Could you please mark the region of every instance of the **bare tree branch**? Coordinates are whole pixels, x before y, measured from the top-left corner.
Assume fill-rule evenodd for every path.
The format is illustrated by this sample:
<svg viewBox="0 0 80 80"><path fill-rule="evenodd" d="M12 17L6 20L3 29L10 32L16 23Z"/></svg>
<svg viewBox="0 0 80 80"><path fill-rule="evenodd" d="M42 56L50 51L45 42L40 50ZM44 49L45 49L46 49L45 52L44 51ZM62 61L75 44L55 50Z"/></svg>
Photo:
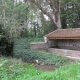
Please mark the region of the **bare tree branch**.
<svg viewBox="0 0 80 80"><path fill-rule="evenodd" d="M36 1L34 0L29 0L29 1L34 3Z"/></svg>
<svg viewBox="0 0 80 80"><path fill-rule="evenodd" d="M45 14L50 18L55 25L57 25L56 21L55 20L51 14L45 10L44 9L39 3L34 0L29 0L32 2L33 1L34 4Z"/></svg>
<svg viewBox="0 0 80 80"><path fill-rule="evenodd" d="M37 6L40 10L50 18L55 25L56 27L60 29L61 28L61 24L60 13L60 0L57 0L56 4L57 2L56 7L56 9L53 2L53 0L46 0L47 2L50 6L53 11L53 16L54 14L55 20L53 17L50 12L48 12L42 7L40 3L37 2L39 1L33 0L28 0Z"/></svg>
<svg viewBox="0 0 80 80"><path fill-rule="evenodd" d="M46 0L47 2L50 6L54 13L55 12L57 11L56 8L55 8L52 0Z"/></svg>
<svg viewBox="0 0 80 80"><path fill-rule="evenodd" d="M60 12L60 0L57 0L57 11Z"/></svg>

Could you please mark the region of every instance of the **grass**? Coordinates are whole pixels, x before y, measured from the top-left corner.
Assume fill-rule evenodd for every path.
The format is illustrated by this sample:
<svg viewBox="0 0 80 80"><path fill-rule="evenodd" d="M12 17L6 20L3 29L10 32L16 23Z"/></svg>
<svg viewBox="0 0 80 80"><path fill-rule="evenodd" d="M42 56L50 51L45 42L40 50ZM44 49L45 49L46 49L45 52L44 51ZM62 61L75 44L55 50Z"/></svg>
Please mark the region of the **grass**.
<svg viewBox="0 0 80 80"><path fill-rule="evenodd" d="M36 79L41 80L80 80L80 69L79 71L80 67L80 64L76 63L74 64L72 64L65 67L63 67L59 69L58 69L54 72L49 72L44 74L44 73L38 77L37 76L35 77L29 78L29 80L38 80Z"/></svg>
<svg viewBox="0 0 80 80"><path fill-rule="evenodd" d="M32 65L28 65L28 64L21 61L21 59L17 60L16 59L0 58L0 80L80 80L80 69L79 71L80 67L80 64L79 63L75 63L65 66L62 67L53 72L45 72L38 70L33 66Z"/></svg>

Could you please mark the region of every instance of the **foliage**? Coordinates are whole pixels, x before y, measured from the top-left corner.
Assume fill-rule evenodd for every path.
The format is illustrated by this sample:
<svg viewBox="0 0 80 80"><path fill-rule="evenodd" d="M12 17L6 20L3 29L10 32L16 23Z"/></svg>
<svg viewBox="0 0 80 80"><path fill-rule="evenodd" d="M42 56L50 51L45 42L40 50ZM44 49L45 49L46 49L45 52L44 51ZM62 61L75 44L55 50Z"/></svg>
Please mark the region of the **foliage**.
<svg viewBox="0 0 80 80"><path fill-rule="evenodd" d="M61 16L63 28L71 28L75 28L80 26L80 22L79 24L80 20L80 14L79 16L80 10L79 8L80 6L79 0L72 0L68 1L70 0L67 0L63 1L63 6L61 8L61 12L62 12ZM66 26L67 27L65 27L65 26Z"/></svg>
<svg viewBox="0 0 80 80"><path fill-rule="evenodd" d="M21 33L22 28L24 28L22 25L24 25L25 22L26 24L27 18L27 12L28 14L27 5L24 3L20 2L16 4L14 1L15 0L10 0L4 1L6 0L1 0L0 9L0 23L4 24L3 25L3 29L6 31L6 35L8 35L10 37L15 37L20 36L20 31ZM20 28L22 26L21 30Z"/></svg>
<svg viewBox="0 0 80 80"><path fill-rule="evenodd" d="M45 35L55 30L56 30L56 28L52 22L50 21L45 21L41 28L42 28L43 31L41 32L43 32L42 35Z"/></svg>
<svg viewBox="0 0 80 80"><path fill-rule="evenodd" d="M31 4L20 2L17 3L12 0L9 0L5 1L1 0L0 11L1 9L0 14L1 18L0 16L0 22L3 26L4 31L6 31L6 35L10 37L40 37L46 34L52 30L53 30L52 27L53 27L51 22L50 21L46 21L46 19L44 25L42 25L41 19L43 18L44 20L44 15L42 18L41 16L41 11L39 11L39 9L32 4ZM49 27L47 28L46 29L45 31L45 26L46 27ZM2 9L3 7L3 11Z"/></svg>
<svg viewBox="0 0 80 80"><path fill-rule="evenodd" d="M3 26L4 25L0 24L0 55L8 56L12 56L13 51L13 47L14 43L12 39L8 36L7 37L6 32L3 28Z"/></svg>
<svg viewBox="0 0 80 80"><path fill-rule="evenodd" d="M22 2L20 1L16 3L17 0L14 3L14 0L0 0L0 25L3 25L3 27L2 27L6 33L6 36L13 37L19 37L17 38L22 37L41 37L50 32L56 29L56 28L52 22L52 19L51 21L49 17L48 19L46 15L46 18L45 16L34 4L27 2L28 3ZM70 28L79 27L80 25L80 11L79 7L80 9L80 4L79 0L63 0L65 1L61 1L61 19L63 28ZM49 11L50 14L54 16L53 13L55 12L52 12L50 6L47 6L49 2L43 0L39 1L41 0L36 0L41 3L41 4L44 8L45 10ZM55 1L53 0L55 4L56 5L56 0ZM56 9L57 6L55 6Z"/></svg>

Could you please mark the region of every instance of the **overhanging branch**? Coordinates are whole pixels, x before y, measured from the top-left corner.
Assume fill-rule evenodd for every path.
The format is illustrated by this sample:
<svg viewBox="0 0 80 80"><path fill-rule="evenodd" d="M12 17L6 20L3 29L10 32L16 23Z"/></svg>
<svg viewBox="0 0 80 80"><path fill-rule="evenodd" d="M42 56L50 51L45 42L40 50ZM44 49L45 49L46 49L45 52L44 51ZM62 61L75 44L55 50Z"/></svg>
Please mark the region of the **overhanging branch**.
<svg viewBox="0 0 80 80"><path fill-rule="evenodd" d="M46 0L47 2L50 6L54 13L55 12L57 11L56 8L55 8L52 0Z"/></svg>
<svg viewBox="0 0 80 80"><path fill-rule="evenodd" d="M56 21L55 20L51 14L45 10L44 9L42 6L35 2L35 5L39 7L40 10L50 18L55 25L57 25Z"/></svg>

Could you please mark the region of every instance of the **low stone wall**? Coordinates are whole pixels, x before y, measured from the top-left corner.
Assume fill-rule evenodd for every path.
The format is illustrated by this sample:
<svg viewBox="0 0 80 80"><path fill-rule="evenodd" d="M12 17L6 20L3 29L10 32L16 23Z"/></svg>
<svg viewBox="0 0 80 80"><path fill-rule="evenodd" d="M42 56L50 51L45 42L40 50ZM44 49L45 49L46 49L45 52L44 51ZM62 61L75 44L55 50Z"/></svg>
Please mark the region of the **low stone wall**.
<svg viewBox="0 0 80 80"><path fill-rule="evenodd" d="M67 56L76 57L80 57L80 51L72 50L62 49L50 48L49 47L48 52L62 56Z"/></svg>
<svg viewBox="0 0 80 80"><path fill-rule="evenodd" d="M73 60L75 60L75 59L80 61L80 51L74 50L63 49L53 48L49 48L47 44L48 43L42 42L34 42L36 43L31 43L30 46L31 50L45 51L51 53L61 56L64 56L69 58Z"/></svg>
<svg viewBox="0 0 80 80"><path fill-rule="evenodd" d="M47 43L45 42L35 42L30 44L30 49L33 50L43 51L47 51L48 49Z"/></svg>

